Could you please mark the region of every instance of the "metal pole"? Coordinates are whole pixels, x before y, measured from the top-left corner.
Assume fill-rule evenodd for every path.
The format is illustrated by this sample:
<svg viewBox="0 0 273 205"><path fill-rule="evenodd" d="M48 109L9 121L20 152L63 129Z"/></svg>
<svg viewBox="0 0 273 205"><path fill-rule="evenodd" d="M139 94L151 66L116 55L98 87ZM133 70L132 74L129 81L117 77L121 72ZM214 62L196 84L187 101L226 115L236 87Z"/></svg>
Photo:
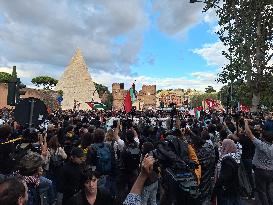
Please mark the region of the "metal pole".
<svg viewBox="0 0 273 205"><path fill-rule="evenodd" d="M32 126L32 120L33 116L34 104L35 103L34 99L31 99L31 106L30 110L29 123L29 128L33 127Z"/></svg>

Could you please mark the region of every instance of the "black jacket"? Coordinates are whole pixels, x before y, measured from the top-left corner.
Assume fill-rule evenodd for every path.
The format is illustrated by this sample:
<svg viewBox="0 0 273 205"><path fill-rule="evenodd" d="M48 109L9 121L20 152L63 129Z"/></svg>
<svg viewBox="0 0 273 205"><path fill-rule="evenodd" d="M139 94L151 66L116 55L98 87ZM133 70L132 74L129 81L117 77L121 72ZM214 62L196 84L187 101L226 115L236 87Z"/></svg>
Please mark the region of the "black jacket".
<svg viewBox="0 0 273 205"><path fill-rule="evenodd" d="M63 201L65 201L79 191L82 187L81 188L83 177L83 173L80 165L72 163L70 160L69 162L65 164L60 173L60 192L63 193Z"/></svg>
<svg viewBox="0 0 273 205"><path fill-rule="evenodd" d="M87 200L85 193L83 190L82 190L77 193L71 198L70 197L68 205L90 205ZM110 195L106 194L106 193L99 190L98 189L96 199L94 205L114 205L113 200Z"/></svg>
<svg viewBox="0 0 273 205"><path fill-rule="evenodd" d="M239 187L238 168L239 166L234 159L230 157L227 157L223 159L221 163L221 168L219 177L217 181L216 182L214 190L214 194L217 194L217 196L222 197L220 196L229 197L237 197L240 195L239 191Z"/></svg>

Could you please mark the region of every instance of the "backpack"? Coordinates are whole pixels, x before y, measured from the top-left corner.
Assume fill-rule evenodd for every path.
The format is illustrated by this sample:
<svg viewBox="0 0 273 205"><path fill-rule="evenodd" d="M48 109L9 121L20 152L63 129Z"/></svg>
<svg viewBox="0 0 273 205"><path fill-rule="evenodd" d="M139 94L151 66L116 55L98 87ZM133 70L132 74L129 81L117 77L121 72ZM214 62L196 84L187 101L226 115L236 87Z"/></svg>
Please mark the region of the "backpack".
<svg viewBox="0 0 273 205"><path fill-rule="evenodd" d="M195 199L199 197L201 193L200 194L199 186L197 182L195 174L192 172L187 172L177 173L170 168L166 168L165 172L165 176L167 179L170 186L175 186L177 191L178 189L179 191L179 193L186 193L186 195L191 197L191 198Z"/></svg>
<svg viewBox="0 0 273 205"><path fill-rule="evenodd" d="M137 145L135 144L133 145L129 145L125 150L125 156L124 163L125 169L129 171L136 170L139 168L141 153L141 152Z"/></svg>
<svg viewBox="0 0 273 205"><path fill-rule="evenodd" d="M59 153L59 149L57 147L57 149L53 155L51 155L50 160L49 167L50 165L50 170L54 171L60 168L60 166L61 168L64 162L63 158L57 153Z"/></svg>
<svg viewBox="0 0 273 205"><path fill-rule="evenodd" d="M93 144L91 145L91 149L93 149L95 151L96 155L96 170L101 173L103 174L107 174L111 173L113 164L111 148L108 144L102 143L96 143L98 144Z"/></svg>

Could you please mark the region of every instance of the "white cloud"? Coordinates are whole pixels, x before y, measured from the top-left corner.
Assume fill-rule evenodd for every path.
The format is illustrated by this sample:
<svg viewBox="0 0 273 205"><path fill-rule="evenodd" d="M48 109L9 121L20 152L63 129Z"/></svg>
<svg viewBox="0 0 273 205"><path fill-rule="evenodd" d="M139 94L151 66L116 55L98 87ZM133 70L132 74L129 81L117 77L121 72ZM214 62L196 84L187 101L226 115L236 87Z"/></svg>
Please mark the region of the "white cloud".
<svg viewBox="0 0 273 205"><path fill-rule="evenodd" d="M189 88L204 91L209 84L218 90L223 86L215 81L216 77L216 73L202 72L197 73L192 73L193 79L188 79L183 76L173 77L160 78L145 76L138 76L134 77L125 75L117 74L113 75L109 73L92 74L92 78L95 82L107 85L108 88L111 89L112 83L125 83L125 89L129 89L132 83L136 80L136 90L140 90L143 84L149 85L157 85L157 89L164 89L185 88Z"/></svg>
<svg viewBox="0 0 273 205"><path fill-rule="evenodd" d="M141 75L143 76L134 76L118 73L112 74L112 73L101 71L103 72L91 72L91 76L93 81L107 86L111 91L112 83L125 83L125 89L129 89L132 83L136 80L136 89L139 90L141 89L142 85L146 84L147 85L157 85L157 89L169 89L182 88L186 89L189 88L204 91L207 86L209 85L213 86L218 91L222 86L222 84L216 82L215 80L217 76L216 73L208 72L195 72L190 74L189 79L184 76L170 77L160 78L147 76ZM34 88L33 84L31 84L31 79L40 75L47 75L55 77L58 80L61 74L60 72L50 73L49 70L47 74L42 70L36 69L38 70L29 69L31 70L17 69L17 73L23 83L24 83L29 87ZM0 67L0 72L5 72L12 73L12 68L8 67Z"/></svg>
<svg viewBox="0 0 273 205"><path fill-rule="evenodd" d="M196 78L201 80L204 79L213 81L217 78L217 74L216 73L208 72L195 72L191 74L192 76Z"/></svg>
<svg viewBox="0 0 273 205"><path fill-rule="evenodd" d="M17 70L17 74L18 78L19 76L23 78L27 78L33 76L34 74L34 72L30 70L26 70L16 69ZM9 73L11 74L13 69L8 67L0 67L0 72L4 72Z"/></svg>
<svg viewBox="0 0 273 205"><path fill-rule="evenodd" d="M216 42L211 44L205 44L202 48L192 49L193 53L197 54L204 58L207 62L208 65L215 65L222 66L228 63L228 61L222 53L222 51L227 51L228 49L219 41Z"/></svg>
<svg viewBox="0 0 273 205"><path fill-rule="evenodd" d="M92 0L79 0L75 1L65 0L30 0L26 1L16 0L10 1L0 1L0 60L13 63L41 64L58 67L65 65L74 52L77 47L82 49L86 59L87 63L95 69L110 72L118 71L122 73L131 73L130 66L135 63L143 42L143 31L149 24L149 20L145 11L145 0L126 0L112 1L102 0L98 1ZM116 44L116 38L123 36L126 40L120 44ZM110 65L118 65L116 68L110 67Z"/></svg>
<svg viewBox="0 0 273 205"><path fill-rule="evenodd" d="M204 16L204 22L207 23L211 24L216 22L218 18L216 13L214 9L211 9L207 11Z"/></svg>

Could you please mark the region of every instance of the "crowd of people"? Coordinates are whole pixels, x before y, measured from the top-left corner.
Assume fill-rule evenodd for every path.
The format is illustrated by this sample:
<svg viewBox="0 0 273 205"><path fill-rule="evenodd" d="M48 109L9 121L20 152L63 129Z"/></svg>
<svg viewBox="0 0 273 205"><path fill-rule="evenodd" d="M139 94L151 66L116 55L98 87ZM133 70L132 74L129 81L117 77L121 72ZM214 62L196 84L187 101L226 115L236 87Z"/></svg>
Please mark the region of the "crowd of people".
<svg viewBox="0 0 273 205"><path fill-rule="evenodd" d="M50 114L47 120L38 127L33 128L17 123L13 116L13 110L2 109L0 113L0 205L52 205L56 204L71 205L120 205L174 205L179 204L208 205L212 204L227 205L240 205L243 198L256 201L259 205L273 205L273 121L271 113L259 113L255 115L246 113L233 113L227 114L214 111L203 112L198 119L184 112L155 112L151 111L130 113L105 111L58 110Z"/></svg>

